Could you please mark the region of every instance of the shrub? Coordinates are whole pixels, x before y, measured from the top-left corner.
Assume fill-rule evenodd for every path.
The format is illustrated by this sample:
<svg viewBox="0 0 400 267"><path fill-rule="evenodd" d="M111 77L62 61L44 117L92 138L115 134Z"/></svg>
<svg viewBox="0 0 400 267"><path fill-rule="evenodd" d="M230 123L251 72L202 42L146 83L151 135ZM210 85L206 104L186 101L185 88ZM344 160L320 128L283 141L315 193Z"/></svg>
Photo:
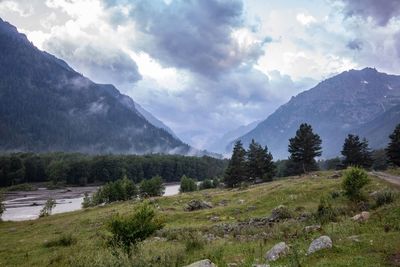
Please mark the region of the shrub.
<svg viewBox="0 0 400 267"><path fill-rule="evenodd" d="M317 210L315 214L316 219L322 224L324 224L332 221L336 221L337 217L337 211L333 208L331 203L330 200L324 197L322 197L318 206Z"/></svg>
<svg viewBox="0 0 400 267"><path fill-rule="evenodd" d="M1 192L0 193L0 221L2 216L2 215L6 209L4 204L3 203L3 196Z"/></svg>
<svg viewBox="0 0 400 267"><path fill-rule="evenodd" d="M86 208L90 207L95 205L94 204L92 200L92 199L86 191L84 194L84 196L82 204L82 208Z"/></svg>
<svg viewBox="0 0 400 267"><path fill-rule="evenodd" d="M185 235L184 244L185 242L185 250L188 252L196 251L201 249L204 247L205 243L205 241L200 234L201 233L195 232L190 232Z"/></svg>
<svg viewBox="0 0 400 267"><path fill-rule="evenodd" d="M164 194L165 188L161 177L160 176L156 176L148 180L142 180L140 184L140 194L142 197L146 197L161 196Z"/></svg>
<svg viewBox="0 0 400 267"><path fill-rule="evenodd" d="M45 217L51 215L53 209L56 205L56 201L54 199L50 198L46 201L46 202L44 206L40 212L39 217Z"/></svg>
<svg viewBox="0 0 400 267"><path fill-rule="evenodd" d="M109 224L109 229L112 235L110 242L111 245L115 246L119 246L123 248L126 252L129 252L131 247L135 247L137 243L142 241L153 234L156 231L163 228L164 225L161 220L157 217L154 209L150 207L149 203L145 203L140 206L134 214L129 216L124 217L118 216L114 217Z"/></svg>
<svg viewBox="0 0 400 267"><path fill-rule="evenodd" d="M352 167L345 172L345 175L344 180L342 186L345 192L345 194L350 200L357 201L362 199L362 195L361 190L365 185L369 183L369 180L368 175L365 170L356 167Z"/></svg>
<svg viewBox="0 0 400 267"><path fill-rule="evenodd" d="M388 204L392 203L395 199L396 195L395 192L387 190L386 191L378 192L376 196L376 207L379 207Z"/></svg>
<svg viewBox="0 0 400 267"><path fill-rule="evenodd" d="M210 179L206 179L200 183L199 186L199 190L203 190L213 188L213 183Z"/></svg>
<svg viewBox="0 0 400 267"><path fill-rule="evenodd" d="M47 242L43 245L46 247L64 246L65 247L70 246L76 243L76 239L70 234L64 234L59 237L53 240Z"/></svg>
<svg viewBox="0 0 400 267"><path fill-rule="evenodd" d="M89 206L98 205L104 203L109 203L117 201L125 201L133 198L137 196L137 189L133 181L129 179L125 176L124 178L116 181L107 183L99 189L94 193L92 198L85 194L83 205Z"/></svg>
<svg viewBox="0 0 400 267"><path fill-rule="evenodd" d="M32 185L27 183L22 183L24 184L20 184L9 186L7 189L7 191L34 191L38 189L36 187Z"/></svg>
<svg viewBox="0 0 400 267"><path fill-rule="evenodd" d="M197 190L197 184L195 180L184 175L181 178L180 184L180 188L179 190L181 193L186 192L192 192Z"/></svg>

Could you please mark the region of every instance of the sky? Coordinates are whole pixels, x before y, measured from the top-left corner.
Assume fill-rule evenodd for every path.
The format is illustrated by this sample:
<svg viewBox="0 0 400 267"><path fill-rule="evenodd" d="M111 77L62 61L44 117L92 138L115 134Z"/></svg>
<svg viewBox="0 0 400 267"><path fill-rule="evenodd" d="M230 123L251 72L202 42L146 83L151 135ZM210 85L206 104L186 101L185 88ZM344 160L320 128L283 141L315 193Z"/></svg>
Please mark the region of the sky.
<svg viewBox="0 0 400 267"><path fill-rule="evenodd" d="M98 83L111 83L171 128L184 141L198 148L207 148L208 144L225 133L242 125L267 118L274 110L298 93L314 86L320 81L346 70L374 67L383 72L400 74L400 0L160 0L0 0L0 17L14 25L36 46L64 60L76 70Z"/></svg>

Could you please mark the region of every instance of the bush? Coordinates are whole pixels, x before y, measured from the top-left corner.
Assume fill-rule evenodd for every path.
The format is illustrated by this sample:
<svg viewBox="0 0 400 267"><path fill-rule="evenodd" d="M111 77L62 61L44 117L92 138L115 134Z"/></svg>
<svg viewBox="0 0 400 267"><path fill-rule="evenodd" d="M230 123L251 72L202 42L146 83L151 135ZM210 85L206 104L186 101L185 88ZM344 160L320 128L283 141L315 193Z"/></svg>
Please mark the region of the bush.
<svg viewBox="0 0 400 267"><path fill-rule="evenodd" d="M34 191L38 189L36 187L32 185L27 183L22 183L24 184L20 184L9 186L7 189L7 191Z"/></svg>
<svg viewBox="0 0 400 267"><path fill-rule="evenodd" d="M215 178L211 180L212 179L206 179L199 184L199 190L203 190L207 189L216 188L220 186L220 181L216 176Z"/></svg>
<svg viewBox="0 0 400 267"><path fill-rule="evenodd" d="M109 225L109 229L112 235L110 242L111 245L116 246L120 246L127 252L129 252L131 247L144 240L150 236L156 231L163 228L163 224L161 220L157 218L155 210L147 203L143 203L133 215L125 217L118 216L112 219Z"/></svg>
<svg viewBox="0 0 400 267"><path fill-rule="evenodd" d="M4 204L3 203L3 199L4 201L2 193L0 191L0 221L2 216L2 215L6 209Z"/></svg>
<svg viewBox="0 0 400 267"><path fill-rule="evenodd" d="M94 193L91 199L86 193L82 204L84 208L85 207L97 205L104 203L109 203L117 201L125 201L133 198L137 196L137 189L133 181L128 179L125 175L125 177L114 182L110 182L106 184L99 189Z"/></svg>
<svg viewBox="0 0 400 267"><path fill-rule="evenodd" d="M76 239L70 234L64 234L59 237L53 240L46 242L45 242L44 246L47 247L63 246L64 247L70 246L76 243Z"/></svg>
<svg viewBox="0 0 400 267"><path fill-rule="evenodd" d="M185 242L185 250L188 252L196 251L200 250L204 247L205 243L205 241L201 235L197 232L190 232L185 235L184 244Z"/></svg>
<svg viewBox="0 0 400 267"><path fill-rule="evenodd" d="M197 190L197 184L195 180L188 177L184 175L181 177L180 186L180 190L179 188L180 193L187 192L192 192Z"/></svg>
<svg viewBox="0 0 400 267"><path fill-rule="evenodd" d="M376 207L379 207L388 204L392 203L395 200L396 196L395 192L387 190L386 191L380 192L377 193L376 198Z"/></svg>
<svg viewBox="0 0 400 267"><path fill-rule="evenodd" d="M345 171L345 175L344 180L342 186L345 192L345 194L350 200L357 201L361 200L363 198L362 196L361 189L366 185L369 183L369 179L368 175L365 170L355 167L351 167L351 168Z"/></svg>
<svg viewBox="0 0 400 267"><path fill-rule="evenodd" d="M44 206L40 212L39 217L45 217L51 215L53 209L56 205L56 201L54 199L50 198L46 201L46 202Z"/></svg>
<svg viewBox="0 0 400 267"><path fill-rule="evenodd" d="M324 197L322 197L318 206L317 210L315 214L316 219L322 224L324 224L332 221L336 221L337 217L337 211L333 208L331 203L330 200Z"/></svg>
<svg viewBox="0 0 400 267"><path fill-rule="evenodd" d="M156 176L148 180L142 180L140 184L140 194L142 197L146 197L161 196L164 194L165 188L161 177L160 176Z"/></svg>

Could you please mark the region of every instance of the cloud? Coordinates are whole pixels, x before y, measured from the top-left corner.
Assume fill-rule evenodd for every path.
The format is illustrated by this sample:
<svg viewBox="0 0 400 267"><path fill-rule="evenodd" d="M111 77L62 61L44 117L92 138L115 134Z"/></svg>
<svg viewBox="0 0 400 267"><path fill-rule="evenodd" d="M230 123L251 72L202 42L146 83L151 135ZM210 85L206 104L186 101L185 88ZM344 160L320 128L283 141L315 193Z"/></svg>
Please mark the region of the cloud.
<svg viewBox="0 0 400 267"><path fill-rule="evenodd" d="M172 1L168 4L162 0L148 1L143 0L131 1L114 1L108 1L108 6L115 8L116 3L128 9L130 20L126 23L134 23L139 35L131 44L134 48L145 52L165 65L180 68L211 77L217 77L222 73L227 72L243 64L253 64L263 53L263 41L254 39L251 31L245 28L243 16L243 5L241 0L212 0L208 1L196 0L191 1L179 0Z"/></svg>
<svg viewBox="0 0 400 267"><path fill-rule="evenodd" d="M347 17L351 17L355 16L360 17L364 19L372 19L377 25L381 26L385 26L389 23L392 18L398 18L400 15L400 1L396 0L342 0L344 7L344 11Z"/></svg>
<svg viewBox="0 0 400 267"><path fill-rule="evenodd" d="M111 83L115 81L119 83L134 83L141 79L136 62L131 59L129 55L118 49L106 45L98 44L82 38L71 38L71 36L63 35L59 37L54 36L45 42L43 45L46 50L51 52L66 60L75 68L97 82L102 83Z"/></svg>
<svg viewBox="0 0 400 267"><path fill-rule="evenodd" d="M349 41L346 46L350 49L353 50L361 50L362 48L363 43L362 41L358 39L354 39L354 40Z"/></svg>

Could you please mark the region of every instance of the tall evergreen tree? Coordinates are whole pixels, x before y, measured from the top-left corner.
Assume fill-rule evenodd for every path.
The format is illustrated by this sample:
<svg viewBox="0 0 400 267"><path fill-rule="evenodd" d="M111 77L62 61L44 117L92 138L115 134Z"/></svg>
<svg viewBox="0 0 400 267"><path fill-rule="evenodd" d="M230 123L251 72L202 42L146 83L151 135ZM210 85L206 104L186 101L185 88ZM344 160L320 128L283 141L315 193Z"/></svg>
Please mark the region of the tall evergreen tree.
<svg viewBox="0 0 400 267"><path fill-rule="evenodd" d="M312 126L308 124L303 123L296 132L296 136L290 139L289 140L288 152L291 154L289 159L296 165L298 170L304 173L319 169L314 158L322 155L321 146L322 142L319 135L313 133Z"/></svg>
<svg viewBox="0 0 400 267"><path fill-rule="evenodd" d="M367 168L371 167L373 162L371 152L368 146L368 142L365 138L361 141L358 135L349 134L345 140L343 146L343 148L341 152L344 157L343 164L345 167L352 166L362 167Z"/></svg>
<svg viewBox="0 0 400 267"><path fill-rule="evenodd" d="M400 124L398 124L393 133L389 136L390 140L389 144L386 150L387 156L388 157L390 162L398 166L400 166Z"/></svg>
<svg viewBox="0 0 400 267"><path fill-rule="evenodd" d="M228 165L227 169L225 173L224 180L225 184L229 187L235 187L239 186L242 182L246 180L246 152L240 140L238 140L235 144L234 148L233 149L233 153Z"/></svg>
<svg viewBox="0 0 400 267"><path fill-rule="evenodd" d="M249 146L247 154L247 161L248 159L247 165L248 177L252 180L258 179L262 179L265 181L271 181L275 173L275 166L272 160L273 160L272 154L269 152L267 147L263 148L260 144L254 141L254 138Z"/></svg>

